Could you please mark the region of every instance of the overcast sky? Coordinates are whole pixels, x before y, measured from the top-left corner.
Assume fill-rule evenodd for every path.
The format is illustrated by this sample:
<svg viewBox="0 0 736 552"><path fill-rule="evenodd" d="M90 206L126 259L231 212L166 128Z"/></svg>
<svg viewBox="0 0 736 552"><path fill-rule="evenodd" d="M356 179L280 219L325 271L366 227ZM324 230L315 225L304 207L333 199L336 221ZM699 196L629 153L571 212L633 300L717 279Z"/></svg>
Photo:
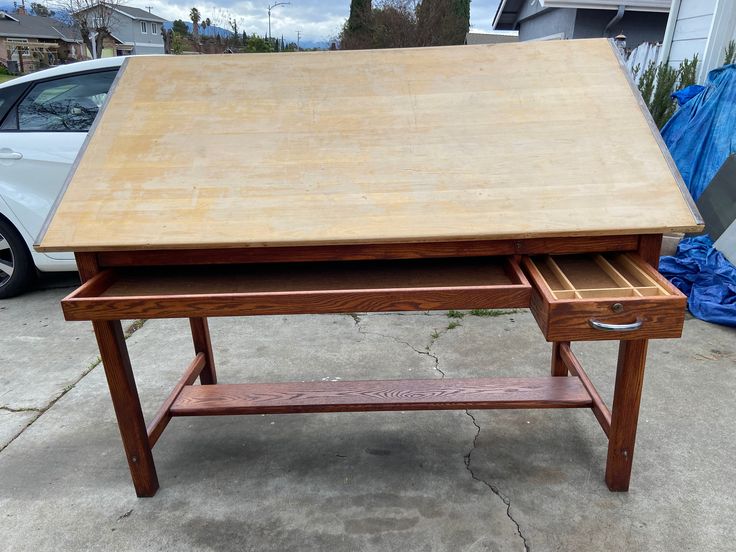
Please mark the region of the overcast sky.
<svg viewBox="0 0 736 552"><path fill-rule="evenodd" d="M296 30L301 30L303 39L314 41L327 41L338 33L349 13L350 0L291 0L291 5L275 7L271 13L271 31L273 36L283 36L288 40L296 40ZM263 35L267 34L268 24L267 6L281 0L257 0L253 1L231 0L207 1L203 2L194 0L170 2L158 0L124 0L124 4L132 5L138 7L151 6L152 12L168 20L183 19L188 21L190 8L195 4L204 18L210 17L214 24L229 29L227 22L229 18L235 17L240 27L249 34L256 33ZM471 0L471 27L476 30L490 30L491 20L495 12L499 0ZM374 5L378 4L379 0L374 0Z"/></svg>

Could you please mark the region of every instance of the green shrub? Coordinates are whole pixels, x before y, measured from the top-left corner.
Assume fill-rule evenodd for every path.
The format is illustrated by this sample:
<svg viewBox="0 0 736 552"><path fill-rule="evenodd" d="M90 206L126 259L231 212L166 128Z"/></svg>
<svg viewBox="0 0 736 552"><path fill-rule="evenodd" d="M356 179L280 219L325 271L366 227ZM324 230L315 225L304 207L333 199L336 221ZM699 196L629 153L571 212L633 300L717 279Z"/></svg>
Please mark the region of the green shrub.
<svg viewBox="0 0 736 552"><path fill-rule="evenodd" d="M725 65L732 64L736 61L736 40L731 40L728 44L725 50L725 56L724 63Z"/></svg>
<svg viewBox="0 0 736 552"><path fill-rule="evenodd" d="M657 127L662 128L676 110L677 104L671 97L672 93L695 83L699 56L695 55L692 60L685 59L676 70L667 64L651 62L638 79L638 87L643 99L647 106ZM637 78L640 69L638 65L634 70L634 77Z"/></svg>

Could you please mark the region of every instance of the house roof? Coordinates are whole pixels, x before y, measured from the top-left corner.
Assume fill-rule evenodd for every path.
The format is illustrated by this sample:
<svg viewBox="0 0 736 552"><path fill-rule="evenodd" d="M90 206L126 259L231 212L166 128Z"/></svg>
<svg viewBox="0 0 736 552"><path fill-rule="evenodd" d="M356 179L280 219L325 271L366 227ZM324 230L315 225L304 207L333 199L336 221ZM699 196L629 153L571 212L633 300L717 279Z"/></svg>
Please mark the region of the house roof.
<svg viewBox="0 0 736 552"><path fill-rule="evenodd" d="M4 12L0 12L0 37L50 39L61 40L67 42L81 42L81 36L76 29L54 18L17 14L19 13L8 14Z"/></svg>
<svg viewBox="0 0 736 552"><path fill-rule="evenodd" d="M579 1L571 0L532 0L537 2L541 8L575 8L584 9L617 10L622 4L627 11L669 12L671 5L671 0L583 0ZM525 0L502 0L498 6L492 24L493 29L511 29L515 24L520 10Z"/></svg>
<svg viewBox="0 0 736 552"><path fill-rule="evenodd" d="M127 16L133 19L150 21L165 22L166 20L146 10L129 6L118 5L113 8L114 10Z"/></svg>
<svg viewBox="0 0 736 552"><path fill-rule="evenodd" d="M125 16L135 20L141 20L159 22L164 23L166 20L146 10L129 6L119 5L109 5L110 9ZM92 7L81 9L76 12L84 12L94 8Z"/></svg>

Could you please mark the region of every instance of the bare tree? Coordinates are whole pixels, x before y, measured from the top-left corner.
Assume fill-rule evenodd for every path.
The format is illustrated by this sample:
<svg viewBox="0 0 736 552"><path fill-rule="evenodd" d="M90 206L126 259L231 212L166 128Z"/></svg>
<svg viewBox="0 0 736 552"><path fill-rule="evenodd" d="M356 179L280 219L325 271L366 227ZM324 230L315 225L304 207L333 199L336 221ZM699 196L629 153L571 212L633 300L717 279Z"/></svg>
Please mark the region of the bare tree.
<svg viewBox="0 0 736 552"><path fill-rule="evenodd" d="M95 52L97 58L102 57L103 42L106 37L112 36L112 25L115 15L115 9L123 3L119 0L59 0L58 7L58 13L64 13L68 23L77 27L80 31L83 42L90 52ZM95 46L93 49L91 33L95 33Z"/></svg>

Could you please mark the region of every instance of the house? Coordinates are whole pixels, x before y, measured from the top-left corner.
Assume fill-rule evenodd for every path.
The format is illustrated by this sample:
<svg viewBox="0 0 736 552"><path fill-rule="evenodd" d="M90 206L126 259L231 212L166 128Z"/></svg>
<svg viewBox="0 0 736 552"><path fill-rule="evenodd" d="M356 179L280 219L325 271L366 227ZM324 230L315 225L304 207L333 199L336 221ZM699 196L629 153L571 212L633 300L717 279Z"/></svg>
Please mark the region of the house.
<svg viewBox="0 0 736 552"><path fill-rule="evenodd" d="M644 42L661 42L664 36L671 0L501 0L492 22L493 30L518 30L520 41L604 37L613 37L620 34L625 35L627 48L634 48Z"/></svg>
<svg viewBox="0 0 736 552"><path fill-rule="evenodd" d="M725 57L725 50L729 42L736 39L736 2L732 0L673 0L660 55L660 61L665 61L675 68L685 59L692 59L697 54L699 61L697 80L703 84L709 71L722 65Z"/></svg>
<svg viewBox="0 0 736 552"><path fill-rule="evenodd" d="M88 59L78 30L52 18L28 15L21 6L16 12L8 13L0 10L0 63L14 73L28 73L50 65Z"/></svg>
<svg viewBox="0 0 736 552"><path fill-rule="evenodd" d="M109 35L103 39L103 49L101 57L109 57L121 55L165 54L162 30L165 20L146 10L123 5L106 5L110 12L103 14L104 24L109 30ZM86 14L88 20L87 27L91 29L96 28L95 21L100 15L100 4L85 10L80 10L77 14Z"/></svg>

